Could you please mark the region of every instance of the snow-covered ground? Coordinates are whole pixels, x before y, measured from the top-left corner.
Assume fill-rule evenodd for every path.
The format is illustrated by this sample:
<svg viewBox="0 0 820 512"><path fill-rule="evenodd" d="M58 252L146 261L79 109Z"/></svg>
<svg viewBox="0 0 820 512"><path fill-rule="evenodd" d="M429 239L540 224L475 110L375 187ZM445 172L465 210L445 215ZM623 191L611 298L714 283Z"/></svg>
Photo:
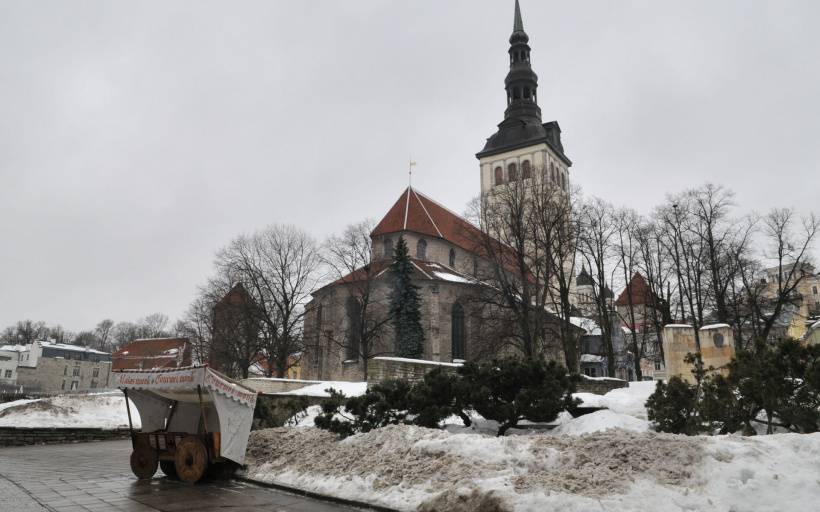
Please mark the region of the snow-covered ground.
<svg viewBox="0 0 820 512"><path fill-rule="evenodd" d="M128 426L128 419L124 398L120 391L85 395L65 395L33 400L21 400L0 404L0 426L15 427L59 428L64 427L99 428L111 429ZM132 404L131 408L132 420L135 428L140 427L140 418L136 409Z"/></svg>
<svg viewBox="0 0 820 512"><path fill-rule="evenodd" d="M820 498L820 434L782 434L752 437L731 436L691 437L651 432L643 404L654 388L654 382L636 383L603 396L578 394L587 405L609 408L574 419L564 412L556 421L557 427L547 432L520 430L500 439L483 433L494 429L481 418L476 429L458 426L454 420L444 431L404 425L386 427L340 441L333 434L314 428L281 428L253 432L249 444L247 476L337 496L360 500L409 511L527 511L555 510L570 511L716 511L808 511ZM316 410L300 423L311 426Z"/></svg>

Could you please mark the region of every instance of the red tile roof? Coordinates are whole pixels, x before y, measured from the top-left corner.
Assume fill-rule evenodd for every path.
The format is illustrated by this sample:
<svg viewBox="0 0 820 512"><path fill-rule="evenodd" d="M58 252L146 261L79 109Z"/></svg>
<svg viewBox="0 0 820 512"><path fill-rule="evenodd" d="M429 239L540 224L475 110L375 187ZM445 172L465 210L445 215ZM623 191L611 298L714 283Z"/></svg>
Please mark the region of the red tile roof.
<svg viewBox="0 0 820 512"><path fill-rule="evenodd" d="M187 338L156 338L152 339L138 339L122 347L112 354L112 369L130 369L173 368L179 366L187 366L191 364L191 351Z"/></svg>
<svg viewBox="0 0 820 512"><path fill-rule="evenodd" d="M659 304L661 299L654 297L647 283L641 274L636 272L633 276L628 287L624 289L615 301L615 305L620 306L629 306L629 296L627 291L631 289L632 305L646 305Z"/></svg>
<svg viewBox="0 0 820 512"><path fill-rule="evenodd" d="M408 187L372 232L371 236L376 236L403 231L410 231L425 235L444 239L470 252L481 253L481 242L486 235L471 223L428 197L412 188Z"/></svg>

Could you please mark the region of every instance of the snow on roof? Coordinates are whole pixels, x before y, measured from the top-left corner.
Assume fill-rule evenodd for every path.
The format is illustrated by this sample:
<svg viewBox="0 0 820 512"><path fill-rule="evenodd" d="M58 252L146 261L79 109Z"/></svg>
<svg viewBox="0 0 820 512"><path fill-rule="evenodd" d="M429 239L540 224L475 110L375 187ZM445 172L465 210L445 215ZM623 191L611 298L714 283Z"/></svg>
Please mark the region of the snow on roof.
<svg viewBox="0 0 820 512"><path fill-rule="evenodd" d="M705 330L709 330L725 328L730 328L729 324L723 323L719 323L717 324L713 324L704 326L700 328L701 331Z"/></svg>
<svg viewBox="0 0 820 512"><path fill-rule="evenodd" d="M600 327L594 320L588 318L582 317L571 317L570 321L572 324L585 330L587 335L596 336L603 334Z"/></svg>
<svg viewBox="0 0 820 512"><path fill-rule="evenodd" d="M16 345L4 345L0 346L0 350L7 351L22 352L28 350L28 346L24 345L20 345L14 344Z"/></svg>
<svg viewBox="0 0 820 512"><path fill-rule="evenodd" d="M41 342L41 345L45 348L53 348L62 350L66 350L78 352L83 352L95 354L105 355L109 355L109 353L81 346L50 342Z"/></svg>
<svg viewBox="0 0 820 512"><path fill-rule="evenodd" d="M602 356L590 354L582 354L580 357L580 362L585 363L600 363L605 361L604 357Z"/></svg>
<svg viewBox="0 0 820 512"><path fill-rule="evenodd" d="M447 366L458 367L463 365L460 363L452 363L427 360L416 359L396 357L376 357L373 359L400 362L417 363L434 365Z"/></svg>
<svg viewBox="0 0 820 512"><path fill-rule="evenodd" d="M668 324L663 327L668 328L688 328L692 330L693 326L686 324Z"/></svg>

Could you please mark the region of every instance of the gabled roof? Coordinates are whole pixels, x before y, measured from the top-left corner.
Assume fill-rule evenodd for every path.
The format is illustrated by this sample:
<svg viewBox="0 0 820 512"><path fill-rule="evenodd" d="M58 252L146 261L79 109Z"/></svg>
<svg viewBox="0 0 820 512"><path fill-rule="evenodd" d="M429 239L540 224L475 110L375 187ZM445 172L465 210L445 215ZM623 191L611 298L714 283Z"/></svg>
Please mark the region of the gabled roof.
<svg viewBox="0 0 820 512"><path fill-rule="evenodd" d="M122 347L112 354L113 369L159 368L176 367L182 352L182 366L191 364L190 350L188 338L151 338L149 339L138 339Z"/></svg>
<svg viewBox="0 0 820 512"><path fill-rule="evenodd" d="M439 263L410 258L414 272L420 279L435 281L465 284L481 284L476 279ZM362 267L332 282L313 292L314 296L317 292L334 285L347 284L364 281L369 275L371 279L378 279L383 277L387 273L392 262L392 260L383 259L372 262L368 269Z"/></svg>
<svg viewBox="0 0 820 512"><path fill-rule="evenodd" d="M372 232L371 237L404 231L410 231L424 235L443 239L470 252L479 253L482 239L487 236L471 223L428 197L409 186L394 204Z"/></svg>
<svg viewBox="0 0 820 512"><path fill-rule="evenodd" d="M656 296L654 297L646 281L640 273L636 272L631 279L628 287L624 289L615 301L616 306L629 306L629 294L626 292L631 289L632 305L660 304L661 299Z"/></svg>

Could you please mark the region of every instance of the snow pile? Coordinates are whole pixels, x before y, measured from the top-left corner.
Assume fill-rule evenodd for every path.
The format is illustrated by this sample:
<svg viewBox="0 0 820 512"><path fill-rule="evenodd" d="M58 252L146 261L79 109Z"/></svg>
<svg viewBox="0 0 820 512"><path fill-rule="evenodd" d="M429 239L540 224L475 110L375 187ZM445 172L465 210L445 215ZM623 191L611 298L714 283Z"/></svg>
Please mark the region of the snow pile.
<svg viewBox="0 0 820 512"><path fill-rule="evenodd" d="M333 434L317 429L276 428L252 432L249 443L247 477L284 484L341 497L361 500L406 511L525 511L548 510L581 511L593 510L662 511L804 511L820 498L820 434L788 434L748 438L724 436L710 438L618 430L575 436L532 435L497 438L472 434L455 434L418 427L399 425L386 427L339 441Z"/></svg>
<svg viewBox="0 0 820 512"><path fill-rule="evenodd" d="M647 432L649 429L649 423L645 420L639 419L629 415L617 413L605 409L596 412L580 416L564 422L549 433L552 435L579 435L616 428L632 432Z"/></svg>
<svg viewBox="0 0 820 512"><path fill-rule="evenodd" d="M654 392L656 385L656 381L643 381L641 382L629 382L629 387L615 389L603 395L598 395L590 393L575 393L573 396L582 400L581 406L606 408L613 412L630 416L640 419L647 419L645 404L650 395Z"/></svg>
<svg viewBox="0 0 820 512"><path fill-rule="evenodd" d="M64 428L101 428L108 429L128 427L128 418L123 395L119 392L83 395L64 395L34 400L19 400L3 404L0 408L0 426L7 427ZM140 427L140 418L136 409L132 404L131 411L134 428Z"/></svg>
<svg viewBox="0 0 820 512"><path fill-rule="evenodd" d="M299 396L322 397L328 397L331 395L326 391L331 388L342 393L347 397L358 396L362 395L366 392L367 382L328 381L322 381L322 382L286 392L277 393L277 395L290 395Z"/></svg>
<svg viewBox="0 0 820 512"><path fill-rule="evenodd" d="M688 486L691 482L691 469L703 459L702 439L651 433L639 434L614 431L583 436L516 436L496 438L470 434L449 434L443 431L397 424L339 441L333 434L317 429L297 429L279 428L252 432L249 443L247 476L255 479L285 484L342 497L359 499L404 510L414 510L427 500L457 502L457 496L436 496L442 489L471 496L473 489L482 489L482 495L466 502L482 501L487 490L496 490L498 499L511 504L517 497L546 492L576 494L593 503L598 497L626 491L632 481L642 478L673 486Z"/></svg>

